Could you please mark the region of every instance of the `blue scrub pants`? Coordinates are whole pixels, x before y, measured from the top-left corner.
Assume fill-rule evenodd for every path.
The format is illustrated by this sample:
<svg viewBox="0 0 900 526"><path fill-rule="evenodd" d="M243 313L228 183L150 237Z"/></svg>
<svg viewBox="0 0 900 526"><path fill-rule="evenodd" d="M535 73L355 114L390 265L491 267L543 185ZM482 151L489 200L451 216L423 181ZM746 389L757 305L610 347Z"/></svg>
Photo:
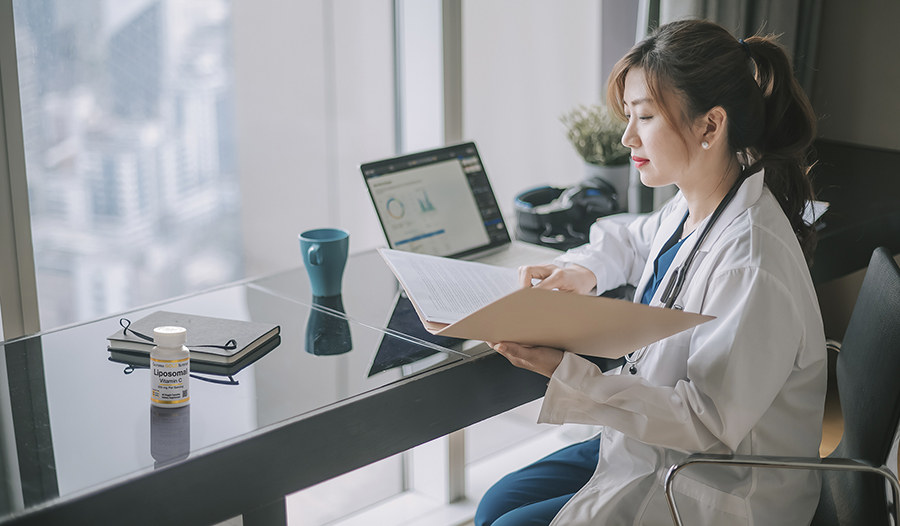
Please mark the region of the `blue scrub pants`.
<svg viewBox="0 0 900 526"><path fill-rule="evenodd" d="M547 526L570 498L588 482L595 471L598 461L600 441L598 437L593 439L566 447L504 477L489 489L479 504L474 521L476 526Z"/></svg>

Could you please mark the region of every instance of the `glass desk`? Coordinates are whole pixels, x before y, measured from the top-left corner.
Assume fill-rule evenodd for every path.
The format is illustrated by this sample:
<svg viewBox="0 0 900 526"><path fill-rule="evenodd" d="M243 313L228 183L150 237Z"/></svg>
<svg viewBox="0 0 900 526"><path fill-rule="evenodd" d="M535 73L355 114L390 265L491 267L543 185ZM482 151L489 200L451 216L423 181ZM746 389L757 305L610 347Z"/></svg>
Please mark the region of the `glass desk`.
<svg viewBox="0 0 900 526"><path fill-rule="evenodd" d="M278 324L281 328L280 345L225 374L203 373L191 378L191 406L182 411L152 411L149 401L149 370L113 360L105 339L119 328L119 315L3 343L0 380L0 524L158 524L161 519L178 524L212 524L243 514L245 524L284 524L284 496L449 433L542 396L547 383L540 376L517 369L481 344L468 348L455 341L428 342L414 337L421 327L395 308L398 285L376 251L351 256L345 271L341 313L334 302L313 301L303 267L173 300L120 315L135 320L157 310Z"/></svg>

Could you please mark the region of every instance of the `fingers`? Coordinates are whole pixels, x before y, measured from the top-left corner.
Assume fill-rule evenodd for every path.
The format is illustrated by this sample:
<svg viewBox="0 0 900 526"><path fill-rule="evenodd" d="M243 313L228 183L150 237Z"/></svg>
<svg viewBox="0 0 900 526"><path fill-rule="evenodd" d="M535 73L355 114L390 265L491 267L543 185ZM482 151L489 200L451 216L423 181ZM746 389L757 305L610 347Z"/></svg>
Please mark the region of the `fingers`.
<svg viewBox="0 0 900 526"><path fill-rule="evenodd" d="M504 342L490 344L493 349L505 357L518 367L523 367L522 360L518 356L518 345Z"/></svg>
<svg viewBox="0 0 900 526"><path fill-rule="evenodd" d="M552 271L539 283L533 287L550 290L558 290L568 292L575 292L581 294L588 294L596 285L596 278L593 272L584 267L572 264L564 268L560 267L552 267Z"/></svg>
<svg viewBox="0 0 900 526"><path fill-rule="evenodd" d="M501 342L492 344L491 345L493 349L510 361L514 366L532 371L543 375L549 378L557 368L562 359L563 352L559 350L546 347L532 347L510 342Z"/></svg>
<svg viewBox="0 0 900 526"><path fill-rule="evenodd" d="M533 266L522 266L518 268L519 285L523 288L531 288L533 285L533 280L540 280L542 281L551 275L555 269L560 268L553 265L537 265Z"/></svg>
<svg viewBox="0 0 900 526"><path fill-rule="evenodd" d="M518 268L519 283L522 288L537 288L549 290L557 290L569 292L588 293L595 285L596 280L592 272L585 268L577 265L571 265L564 268L549 264L547 265L523 266ZM535 285L532 280L539 280Z"/></svg>
<svg viewBox="0 0 900 526"><path fill-rule="evenodd" d="M577 284L571 271L567 268L554 267L552 271L539 283L534 286L534 288L565 291L569 292L578 290Z"/></svg>
<svg viewBox="0 0 900 526"><path fill-rule="evenodd" d="M490 344L492 348L500 354L506 357L512 361L514 360L521 361L519 356L522 346L516 343L504 342L499 342Z"/></svg>
<svg viewBox="0 0 900 526"><path fill-rule="evenodd" d="M534 286L536 288L551 290L557 289L565 291L570 289L569 288L566 283L566 275L564 269L557 268L548 276Z"/></svg>

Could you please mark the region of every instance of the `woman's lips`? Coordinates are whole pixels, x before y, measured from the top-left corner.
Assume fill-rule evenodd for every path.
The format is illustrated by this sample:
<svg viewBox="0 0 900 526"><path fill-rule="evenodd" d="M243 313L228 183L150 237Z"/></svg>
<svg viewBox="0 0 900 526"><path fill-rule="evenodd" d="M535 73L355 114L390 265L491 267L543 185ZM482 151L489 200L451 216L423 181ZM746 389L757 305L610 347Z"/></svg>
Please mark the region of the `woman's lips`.
<svg viewBox="0 0 900 526"><path fill-rule="evenodd" d="M632 156L632 160L634 161L636 168L639 168L649 162L649 159L647 159L635 156Z"/></svg>

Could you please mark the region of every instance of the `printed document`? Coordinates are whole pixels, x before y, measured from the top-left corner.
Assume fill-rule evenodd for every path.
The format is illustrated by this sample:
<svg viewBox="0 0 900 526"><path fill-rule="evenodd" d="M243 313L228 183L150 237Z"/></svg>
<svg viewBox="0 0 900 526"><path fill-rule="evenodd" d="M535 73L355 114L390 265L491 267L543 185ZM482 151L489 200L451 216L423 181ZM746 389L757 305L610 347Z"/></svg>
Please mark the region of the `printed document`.
<svg viewBox="0 0 900 526"><path fill-rule="evenodd" d="M530 345L548 346L585 355L618 358L659 340L713 319L713 317L614 299L518 286L517 270L478 263L380 248L381 254L405 289L426 330L433 334L473 340L496 342L507 341Z"/></svg>
<svg viewBox="0 0 900 526"><path fill-rule="evenodd" d="M425 321L448 324L453 323L519 288L517 270L474 262L388 249L382 249L381 253L410 297L415 297L414 302Z"/></svg>

